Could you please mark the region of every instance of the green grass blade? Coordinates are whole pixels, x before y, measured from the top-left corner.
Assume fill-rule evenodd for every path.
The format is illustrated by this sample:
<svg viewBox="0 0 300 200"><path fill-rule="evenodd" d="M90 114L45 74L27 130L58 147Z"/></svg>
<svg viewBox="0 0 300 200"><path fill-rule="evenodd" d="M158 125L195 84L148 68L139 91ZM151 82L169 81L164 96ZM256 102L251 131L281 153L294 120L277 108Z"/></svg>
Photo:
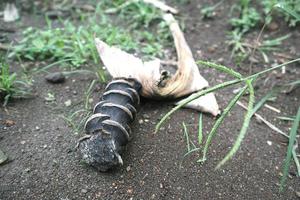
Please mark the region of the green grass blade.
<svg viewBox="0 0 300 200"><path fill-rule="evenodd" d="M281 179L280 187L280 191L283 191L284 189L288 174L290 166L291 156L292 158L292 152L295 144L297 132L300 120L300 108L299 106L298 111L296 115L296 118L293 123L292 128L289 135L289 144L287 149L287 153L284 164L283 172L283 176Z"/></svg>
<svg viewBox="0 0 300 200"><path fill-rule="evenodd" d="M195 63L205 66L213 68L217 70L228 74L231 75L236 78L242 78L242 75L239 73L228 67L218 64L206 61L199 60Z"/></svg>
<svg viewBox="0 0 300 200"><path fill-rule="evenodd" d="M190 142L189 135L187 129L187 128L184 122L182 123L183 127L184 133L186 139L187 145L187 151L190 152L191 151Z"/></svg>
<svg viewBox="0 0 300 200"><path fill-rule="evenodd" d="M199 117L198 128L198 144L201 145L202 144L203 134L203 125L202 121L203 123L202 116L203 115L200 111Z"/></svg>
<svg viewBox="0 0 300 200"><path fill-rule="evenodd" d="M199 98L199 97L204 95L215 91L244 81L252 79L276 69L278 69L289 64L291 64L300 61L300 58L296 58L298 59L291 60L282 64L278 65L251 75L247 77L239 79L228 81L214 86L200 91L195 93L189 97L187 98L171 110L165 115L163 117L158 123L156 126L155 131L155 133L157 133L162 124L175 112L182 107L193 100ZM225 70L226 66L224 69ZM232 75L234 74L233 72Z"/></svg>
<svg viewBox="0 0 300 200"><path fill-rule="evenodd" d="M276 90L272 90L269 92L259 101L258 102L254 107L252 111L252 115L254 115L265 103L269 99L274 95L275 91Z"/></svg>
<svg viewBox="0 0 300 200"><path fill-rule="evenodd" d="M243 88L242 88L238 94L234 96L227 106L224 110L220 117L217 120L211 130L205 143L205 145L203 151L203 158L199 160L197 161L199 162L203 161L202 162L206 160L206 157L209 145L210 145L212 140L216 133L219 127L224 120L225 118L232 109L236 103L242 96L244 94L248 87L246 86Z"/></svg>
<svg viewBox="0 0 300 200"><path fill-rule="evenodd" d="M296 148L293 148L293 149L292 153L293 157L297 170L298 178L300 175L300 163L298 157L297 158Z"/></svg>
<svg viewBox="0 0 300 200"><path fill-rule="evenodd" d="M202 148L195 148L193 149L188 152L184 154L183 158L187 157L189 155L194 152L198 151Z"/></svg>
<svg viewBox="0 0 300 200"><path fill-rule="evenodd" d="M273 6L281 9L286 12L290 15L294 17L297 21L300 21L300 15L294 10L289 6L288 6L286 2L280 2L276 4Z"/></svg>
<svg viewBox="0 0 300 200"><path fill-rule="evenodd" d="M251 75L247 77L243 78L243 80L247 80L257 77L261 75L269 72L280 68L289 64L290 64L300 61L300 58L296 58L298 59L294 59L289 61L275 66L259 72Z"/></svg>
<svg viewBox="0 0 300 200"><path fill-rule="evenodd" d="M162 124L175 112L182 107L188 103L206 94L216 91L216 90L224 88L235 84L241 82L241 80L232 80L214 86L200 91L193 94L184 100L179 104L172 109L166 114L163 117L158 123L156 126L155 131L155 133L157 133Z"/></svg>
<svg viewBox="0 0 300 200"><path fill-rule="evenodd" d="M252 83L253 79L246 81L248 87L249 95L249 100L247 112L245 116L243 124L240 132L233 146L229 152L223 159L216 167L216 169L218 169L223 165L230 159L232 158L239 148L247 132L248 127L251 120L253 107L254 105L255 98L254 93L254 89Z"/></svg>

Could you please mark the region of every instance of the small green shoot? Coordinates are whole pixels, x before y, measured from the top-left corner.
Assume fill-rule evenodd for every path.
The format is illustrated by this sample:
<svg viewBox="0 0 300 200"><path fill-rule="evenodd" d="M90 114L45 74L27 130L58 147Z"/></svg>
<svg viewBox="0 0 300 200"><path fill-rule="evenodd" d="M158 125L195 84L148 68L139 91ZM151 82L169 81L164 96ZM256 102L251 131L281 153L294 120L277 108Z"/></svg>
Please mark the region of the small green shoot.
<svg viewBox="0 0 300 200"><path fill-rule="evenodd" d="M203 7L200 11L202 15L203 18L206 19L213 18L215 15L215 11L217 7L221 5L224 1L225 0L222 0L220 1L216 4L212 6L207 6L207 5Z"/></svg>
<svg viewBox="0 0 300 200"><path fill-rule="evenodd" d="M198 144L201 145L202 144L203 136L203 118L202 120L203 116L202 118L203 114L201 112L199 115L198 130Z"/></svg>
<svg viewBox="0 0 300 200"><path fill-rule="evenodd" d="M245 87L241 89L239 93L233 98L232 99L224 110L221 115L214 124L211 130L205 143L205 145L203 151L203 155L202 159L200 159L196 162L203 162L206 160L206 156L208 151L208 148L212 141L212 140L220 126L224 120L228 115L229 113L235 105L236 103L242 96L248 88L246 85Z"/></svg>
<svg viewBox="0 0 300 200"><path fill-rule="evenodd" d="M26 82L17 78L17 74L15 73L10 73L10 69L8 64L4 61L4 58L0 58L0 100L4 100L3 106L6 106L8 102L11 98L23 98L27 97L30 93L30 85Z"/></svg>
<svg viewBox="0 0 300 200"><path fill-rule="evenodd" d="M190 142L189 135L187 129L187 128L184 122L181 124L183 125L184 135L186 139L187 147L187 151L190 152L191 151Z"/></svg>
<svg viewBox="0 0 300 200"><path fill-rule="evenodd" d="M293 123L289 136L289 144L287 150L287 154L285 159L283 171L283 175L281 179L280 187L280 191L283 191L284 188L286 183L287 177L289 172L291 157L292 159L292 154L296 140L296 137L299 124L300 120L300 108L299 106L296 116L296 118ZM299 162L298 165L299 167ZM299 175L299 170L298 173Z"/></svg>

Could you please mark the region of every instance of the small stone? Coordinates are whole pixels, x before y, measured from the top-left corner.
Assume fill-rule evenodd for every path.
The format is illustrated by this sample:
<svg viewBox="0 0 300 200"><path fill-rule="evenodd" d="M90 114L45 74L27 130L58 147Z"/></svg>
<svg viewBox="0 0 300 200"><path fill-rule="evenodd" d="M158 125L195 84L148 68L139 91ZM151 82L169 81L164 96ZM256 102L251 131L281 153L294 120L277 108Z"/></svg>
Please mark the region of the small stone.
<svg viewBox="0 0 300 200"><path fill-rule="evenodd" d="M54 19L63 18L69 15L69 13L65 11L55 10L50 10L52 11L47 11L46 14L47 17L51 19Z"/></svg>
<svg viewBox="0 0 300 200"><path fill-rule="evenodd" d="M28 173L28 171L29 173L31 169L30 168L26 168L24 171Z"/></svg>
<svg viewBox="0 0 300 200"><path fill-rule="evenodd" d="M207 48L207 49L209 53L214 53L216 50L216 46L211 46Z"/></svg>
<svg viewBox="0 0 300 200"><path fill-rule="evenodd" d="M57 83L63 83L65 81L65 77L63 73L59 72L56 72L48 74L45 78L48 82L56 84Z"/></svg>
<svg viewBox="0 0 300 200"><path fill-rule="evenodd" d="M27 142L24 140L20 142L22 145L23 145Z"/></svg>
<svg viewBox="0 0 300 200"><path fill-rule="evenodd" d="M74 94L72 95L77 95L78 94L77 91L74 90L72 93Z"/></svg>
<svg viewBox="0 0 300 200"><path fill-rule="evenodd" d="M272 22L268 25L268 29L271 31L275 31L278 30L279 26L276 22Z"/></svg>
<svg viewBox="0 0 300 200"><path fill-rule="evenodd" d="M72 103L71 100L68 100L64 102L65 106L67 107L71 106Z"/></svg>
<svg viewBox="0 0 300 200"><path fill-rule="evenodd" d="M220 63L224 62L224 58L221 57L217 59L217 62Z"/></svg>
<svg viewBox="0 0 300 200"><path fill-rule="evenodd" d="M127 166L126 170L127 172L131 171L131 167L129 166Z"/></svg>
<svg viewBox="0 0 300 200"><path fill-rule="evenodd" d="M149 119L151 117L149 115L145 114L142 115L144 119Z"/></svg>
<svg viewBox="0 0 300 200"><path fill-rule="evenodd" d="M272 141L267 141L267 144L270 146L272 146Z"/></svg>
<svg viewBox="0 0 300 200"><path fill-rule="evenodd" d="M143 124L144 122L141 118L138 122L139 124Z"/></svg>
<svg viewBox="0 0 300 200"><path fill-rule="evenodd" d="M9 127L15 125L16 122L12 120L5 120L4 122L5 126Z"/></svg>
<svg viewBox="0 0 300 200"><path fill-rule="evenodd" d="M131 188L127 190L128 195L129 194L132 194L133 193L133 189Z"/></svg>
<svg viewBox="0 0 300 200"><path fill-rule="evenodd" d="M18 10L15 5L14 3L7 3L5 7L3 15L4 15L3 20L4 18L4 22L11 22L15 21L20 18Z"/></svg>
<svg viewBox="0 0 300 200"><path fill-rule="evenodd" d="M40 128L41 127L37 126L36 125L35 130L39 131L37 130L40 130Z"/></svg>
<svg viewBox="0 0 300 200"><path fill-rule="evenodd" d="M87 193L88 192L87 189L81 189L81 193Z"/></svg>

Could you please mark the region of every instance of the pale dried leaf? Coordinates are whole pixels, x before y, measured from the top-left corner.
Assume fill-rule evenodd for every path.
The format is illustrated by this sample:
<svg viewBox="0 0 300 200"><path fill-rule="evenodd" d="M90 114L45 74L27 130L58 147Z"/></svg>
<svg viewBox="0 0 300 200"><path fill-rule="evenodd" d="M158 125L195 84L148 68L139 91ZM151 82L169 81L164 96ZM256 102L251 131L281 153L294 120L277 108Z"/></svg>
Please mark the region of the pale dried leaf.
<svg viewBox="0 0 300 200"><path fill-rule="evenodd" d="M15 5L16 4L11 3L7 3L5 7L4 14L4 21L7 22L12 22L17 20L18 18L19 20L19 14L17 9Z"/></svg>

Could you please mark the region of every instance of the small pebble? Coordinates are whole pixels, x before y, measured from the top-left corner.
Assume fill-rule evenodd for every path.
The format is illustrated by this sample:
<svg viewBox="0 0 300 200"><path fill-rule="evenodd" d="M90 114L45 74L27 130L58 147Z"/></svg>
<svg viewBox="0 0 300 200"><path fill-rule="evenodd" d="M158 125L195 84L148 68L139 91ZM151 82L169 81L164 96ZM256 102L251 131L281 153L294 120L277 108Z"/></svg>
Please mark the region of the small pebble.
<svg viewBox="0 0 300 200"><path fill-rule="evenodd" d="M72 103L71 100L68 100L64 102L65 106L67 107L71 106Z"/></svg>
<svg viewBox="0 0 300 200"><path fill-rule="evenodd" d="M87 193L87 190L85 189L81 189L82 194L83 193Z"/></svg>
<svg viewBox="0 0 300 200"><path fill-rule="evenodd" d="M63 83L65 81L65 77L63 73L59 72L56 72L48 74L45 78L48 82L56 84L57 83Z"/></svg>
<svg viewBox="0 0 300 200"><path fill-rule="evenodd" d="M272 22L268 25L268 29L271 31L275 31L278 30L279 26L276 22Z"/></svg>
<svg viewBox="0 0 300 200"><path fill-rule="evenodd" d="M127 172L131 171L131 167L129 166L127 166L126 170Z"/></svg>
<svg viewBox="0 0 300 200"><path fill-rule="evenodd" d="M272 141L267 141L267 144L270 146L272 146Z"/></svg>
<svg viewBox="0 0 300 200"><path fill-rule="evenodd" d="M151 117L149 115L145 114L142 115L144 119L149 119Z"/></svg>
<svg viewBox="0 0 300 200"><path fill-rule="evenodd" d="M39 131L37 130L40 130L40 128L41 127L37 126L36 125L35 130Z"/></svg>
<svg viewBox="0 0 300 200"><path fill-rule="evenodd" d="M127 192L128 194L132 194L133 192L133 188L132 190L131 188L127 190Z"/></svg>
<svg viewBox="0 0 300 200"><path fill-rule="evenodd" d="M16 122L12 120L6 120L5 119L4 124L8 127L12 126L16 124Z"/></svg>
<svg viewBox="0 0 300 200"><path fill-rule="evenodd" d="M28 173L28 171L29 173L31 169L30 168L26 168L24 171Z"/></svg>

